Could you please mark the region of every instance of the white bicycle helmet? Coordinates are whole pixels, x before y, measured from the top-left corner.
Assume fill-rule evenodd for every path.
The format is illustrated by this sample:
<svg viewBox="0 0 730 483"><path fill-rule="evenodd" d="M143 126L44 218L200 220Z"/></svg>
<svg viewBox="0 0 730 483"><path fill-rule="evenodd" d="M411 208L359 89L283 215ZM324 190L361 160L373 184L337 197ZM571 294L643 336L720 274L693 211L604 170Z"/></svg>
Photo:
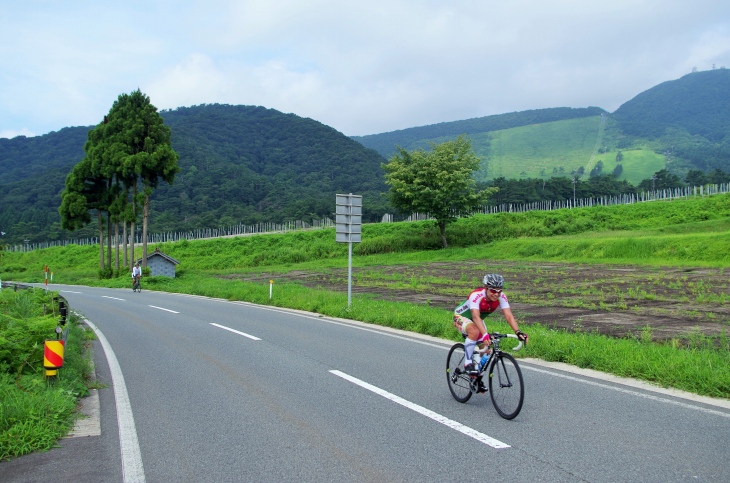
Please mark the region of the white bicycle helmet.
<svg viewBox="0 0 730 483"><path fill-rule="evenodd" d="M501 275L497 274L485 274L483 281L485 286L489 288L500 289L504 288L504 279Z"/></svg>

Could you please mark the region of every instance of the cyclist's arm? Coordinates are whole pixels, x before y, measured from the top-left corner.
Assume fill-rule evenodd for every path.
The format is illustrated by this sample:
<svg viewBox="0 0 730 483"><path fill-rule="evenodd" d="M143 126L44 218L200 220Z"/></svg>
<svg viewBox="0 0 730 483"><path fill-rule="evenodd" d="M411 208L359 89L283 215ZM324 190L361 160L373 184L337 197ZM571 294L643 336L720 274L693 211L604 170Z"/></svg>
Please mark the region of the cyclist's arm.
<svg viewBox="0 0 730 483"><path fill-rule="evenodd" d="M514 332L518 332L519 331L519 327L515 318L513 314L512 313L511 308L504 308L503 307L502 312L507 322L513 330Z"/></svg>

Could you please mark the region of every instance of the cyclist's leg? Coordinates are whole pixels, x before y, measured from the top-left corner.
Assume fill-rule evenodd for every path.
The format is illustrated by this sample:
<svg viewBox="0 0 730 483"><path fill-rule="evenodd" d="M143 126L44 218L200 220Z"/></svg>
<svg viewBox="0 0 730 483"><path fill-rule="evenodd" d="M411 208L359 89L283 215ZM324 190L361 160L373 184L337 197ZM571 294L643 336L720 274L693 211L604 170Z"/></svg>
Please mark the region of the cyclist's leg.
<svg viewBox="0 0 730 483"><path fill-rule="evenodd" d="M477 346L477 342L480 336L480 332L476 324L472 320L466 319L468 320L463 322L463 328L466 338L464 343L465 353L465 364L469 364L472 362L472 358Z"/></svg>

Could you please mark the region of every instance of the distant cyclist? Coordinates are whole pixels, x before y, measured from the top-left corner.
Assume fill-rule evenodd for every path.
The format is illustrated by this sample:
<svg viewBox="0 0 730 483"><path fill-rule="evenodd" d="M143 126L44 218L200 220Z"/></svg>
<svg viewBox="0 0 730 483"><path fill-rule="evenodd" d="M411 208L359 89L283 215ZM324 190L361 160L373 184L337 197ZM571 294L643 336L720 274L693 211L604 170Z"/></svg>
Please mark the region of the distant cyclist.
<svg viewBox="0 0 730 483"><path fill-rule="evenodd" d="M140 287L139 283L141 278L142 272L141 268L140 267L140 262L136 262L136 263L132 270L133 291L137 291L135 290Z"/></svg>
<svg viewBox="0 0 730 483"><path fill-rule="evenodd" d="M466 300L457 307L454 312L454 326L466 337L464 345L465 351L465 371L471 374L476 374L479 370L471 360L477 345L487 344L491 341L483 318L500 308L506 320L521 342L527 343L529 337L520 330L511 310L507 297L502 291L504 284L504 278L498 274L486 274L483 279L484 287L471 292Z"/></svg>

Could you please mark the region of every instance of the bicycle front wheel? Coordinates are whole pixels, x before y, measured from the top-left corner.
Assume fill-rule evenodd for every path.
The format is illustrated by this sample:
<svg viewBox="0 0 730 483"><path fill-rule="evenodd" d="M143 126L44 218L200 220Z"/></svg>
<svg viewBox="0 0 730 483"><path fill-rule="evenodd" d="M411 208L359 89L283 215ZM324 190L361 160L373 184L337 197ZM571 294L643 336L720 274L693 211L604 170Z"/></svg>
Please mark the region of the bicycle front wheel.
<svg viewBox="0 0 730 483"><path fill-rule="evenodd" d="M446 374L449 388L452 395L458 402L463 403L467 402L470 398L472 394L470 383L470 376L463 372L465 354L464 349L464 344L457 342L450 350L447 357L446 370Z"/></svg>
<svg viewBox="0 0 730 483"><path fill-rule="evenodd" d="M503 353L499 353L493 360L489 370L489 390L493 405L500 416L508 420L516 417L521 410L524 399L524 387L522 373L514 357L509 354Z"/></svg>

